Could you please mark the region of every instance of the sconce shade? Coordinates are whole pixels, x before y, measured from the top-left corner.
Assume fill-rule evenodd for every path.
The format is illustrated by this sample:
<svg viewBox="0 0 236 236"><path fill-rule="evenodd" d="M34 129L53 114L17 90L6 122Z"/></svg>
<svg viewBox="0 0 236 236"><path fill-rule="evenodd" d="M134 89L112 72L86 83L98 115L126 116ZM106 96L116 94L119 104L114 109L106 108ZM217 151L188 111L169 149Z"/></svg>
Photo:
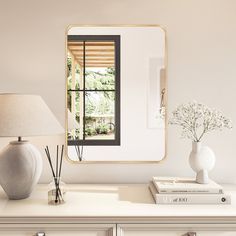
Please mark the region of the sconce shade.
<svg viewBox="0 0 236 236"><path fill-rule="evenodd" d="M49 135L60 134L64 133L64 129L57 120L54 115L40 96L36 95L20 94L12 94L0 94L0 137L9 137L32 136L40 136Z"/></svg>

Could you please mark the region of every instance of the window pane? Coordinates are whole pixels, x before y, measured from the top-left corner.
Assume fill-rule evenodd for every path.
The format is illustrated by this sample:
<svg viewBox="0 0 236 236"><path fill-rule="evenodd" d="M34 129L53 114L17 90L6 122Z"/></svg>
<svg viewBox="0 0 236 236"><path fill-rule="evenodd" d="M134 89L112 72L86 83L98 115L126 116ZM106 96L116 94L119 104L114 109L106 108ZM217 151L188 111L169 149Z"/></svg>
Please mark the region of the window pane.
<svg viewBox="0 0 236 236"><path fill-rule="evenodd" d="M81 92L68 91L67 100L68 113L67 120L68 140L75 140L82 139L83 137L83 110L81 110L80 106L84 107L83 106L82 101L83 103L83 93ZM82 117L79 115L82 114Z"/></svg>
<svg viewBox="0 0 236 236"><path fill-rule="evenodd" d="M114 68L87 68L86 66L85 75L86 75L85 80L85 87L86 89L99 90L114 90L115 88L115 72Z"/></svg>
<svg viewBox="0 0 236 236"><path fill-rule="evenodd" d="M115 110L115 92L86 92L85 99L85 139L106 140L111 140L115 138L115 120L114 116Z"/></svg>
<svg viewBox="0 0 236 236"><path fill-rule="evenodd" d="M119 87L120 63L119 63L120 39L119 35L70 35L68 37L67 83L68 93L68 145L75 145L79 144L90 145L114 145L118 145L119 141L119 126L119 122L115 122L115 105L119 100L115 102L116 91L119 95ZM73 140L80 140L80 142L76 142ZM117 113L119 110L119 104L117 109ZM117 131L115 136L115 126ZM96 142L93 140L99 140Z"/></svg>
<svg viewBox="0 0 236 236"><path fill-rule="evenodd" d="M91 41L85 43L85 89L92 89L96 90L103 89L110 90L115 89L115 45L113 41Z"/></svg>

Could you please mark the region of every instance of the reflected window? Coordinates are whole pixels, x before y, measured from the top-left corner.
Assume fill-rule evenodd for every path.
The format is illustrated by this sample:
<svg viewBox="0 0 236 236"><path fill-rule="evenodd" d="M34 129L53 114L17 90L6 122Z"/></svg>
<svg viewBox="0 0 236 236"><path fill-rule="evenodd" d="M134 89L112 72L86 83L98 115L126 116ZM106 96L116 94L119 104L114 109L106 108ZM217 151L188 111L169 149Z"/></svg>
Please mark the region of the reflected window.
<svg viewBox="0 0 236 236"><path fill-rule="evenodd" d="M68 145L120 145L120 35L68 35L67 75L67 95L68 123L67 127Z"/></svg>

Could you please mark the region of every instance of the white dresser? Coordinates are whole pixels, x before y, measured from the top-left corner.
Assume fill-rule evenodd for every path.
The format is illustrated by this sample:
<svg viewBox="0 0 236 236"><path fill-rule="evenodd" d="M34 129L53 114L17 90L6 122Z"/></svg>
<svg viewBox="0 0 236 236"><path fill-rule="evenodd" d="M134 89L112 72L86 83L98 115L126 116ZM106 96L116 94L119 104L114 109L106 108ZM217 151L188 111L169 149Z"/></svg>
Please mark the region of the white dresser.
<svg viewBox="0 0 236 236"><path fill-rule="evenodd" d="M147 185L68 185L67 200L66 204L58 206L51 206L47 204L47 186L43 185L39 185L30 198L24 200L14 201L9 201L2 190L0 192L0 235L9 236L97 236L181 236L185 235L194 236L236 236L236 187L232 186L225 186L226 191L230 192L232 196L232 205L155 205Z"/></svg>

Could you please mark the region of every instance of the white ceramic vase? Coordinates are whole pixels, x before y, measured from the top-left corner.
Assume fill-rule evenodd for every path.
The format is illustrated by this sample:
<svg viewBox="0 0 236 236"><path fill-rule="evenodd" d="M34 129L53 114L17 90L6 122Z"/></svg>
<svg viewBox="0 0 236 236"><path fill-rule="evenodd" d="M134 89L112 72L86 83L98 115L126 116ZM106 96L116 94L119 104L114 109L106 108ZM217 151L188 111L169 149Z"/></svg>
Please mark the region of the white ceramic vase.
<svg viewBox="0 0 236 236"><path fill-rule="evenodd" d="M15 141L9 143L2 151L0 154L0 183L2 187L8 196L9 199L16 200L27 198L31 193L34 187L37 183L41 174L42 170L42 160L41 155L37 148L33 145L26 141Z"/></svg>
<svg viewBox="0 0 236 236"><path fill-rule="evenodd" d="M196 182L200 183L201 184L205 184L209 183L209 181L208 172L213 169L213 168L215 164L215 157L214 153L210 148L206 146L202 146L201 142L193 142L192 145L192 150L190 154L189 161L191 168L197 173L196 178Z"/></svg>

